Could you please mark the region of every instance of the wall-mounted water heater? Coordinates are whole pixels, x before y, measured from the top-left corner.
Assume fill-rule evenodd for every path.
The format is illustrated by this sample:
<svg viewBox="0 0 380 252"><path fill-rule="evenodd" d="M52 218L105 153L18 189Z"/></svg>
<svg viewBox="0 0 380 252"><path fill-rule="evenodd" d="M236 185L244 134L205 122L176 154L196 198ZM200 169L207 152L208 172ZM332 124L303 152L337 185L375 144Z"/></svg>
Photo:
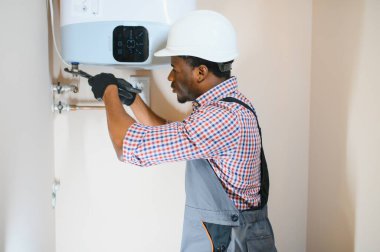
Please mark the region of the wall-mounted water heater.
<svg viewBox="0 0 380 252"><path fill-rule="evenodd" d="M153 57L153 53L166 45L167 36L170 25L182 16L196 7L196 0L65 0L60 2L61 20L62 57L68 62L77 62L82 64L101 65L123 65L136 68L149 69L159 65L168 64L170 59Z"/></svg>

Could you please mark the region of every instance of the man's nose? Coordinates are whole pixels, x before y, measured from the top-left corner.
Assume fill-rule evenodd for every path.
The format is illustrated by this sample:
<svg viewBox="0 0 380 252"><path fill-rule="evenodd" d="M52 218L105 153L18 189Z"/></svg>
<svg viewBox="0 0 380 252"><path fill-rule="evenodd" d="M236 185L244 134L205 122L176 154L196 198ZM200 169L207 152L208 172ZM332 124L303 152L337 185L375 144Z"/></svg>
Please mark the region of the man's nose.
<svg viewBox="0 0 380 252"><path fill-rule="evenodd" d="M171 71L170 72L167 78L167 79L172 82L174 80L173 77L173 70Z"/></svg>

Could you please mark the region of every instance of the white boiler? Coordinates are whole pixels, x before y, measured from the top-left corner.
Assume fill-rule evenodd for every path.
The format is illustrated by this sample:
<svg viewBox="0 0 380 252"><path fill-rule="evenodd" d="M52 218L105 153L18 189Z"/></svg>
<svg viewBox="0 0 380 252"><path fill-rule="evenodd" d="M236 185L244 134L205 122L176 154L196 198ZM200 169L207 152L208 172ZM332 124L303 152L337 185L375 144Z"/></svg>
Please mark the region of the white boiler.
<svg viewBox="0 0 380 252"><path fill-rule="evenodd" d="M190 0L72 0L60 0L62 56L66 62L76 62L81 64L100 65L122 65L136 68L149 69L161 65L169 63L169 59L153 57L153 53L165 46L168 32L170 25L179 18L196 7L196 0Z"/></svg>

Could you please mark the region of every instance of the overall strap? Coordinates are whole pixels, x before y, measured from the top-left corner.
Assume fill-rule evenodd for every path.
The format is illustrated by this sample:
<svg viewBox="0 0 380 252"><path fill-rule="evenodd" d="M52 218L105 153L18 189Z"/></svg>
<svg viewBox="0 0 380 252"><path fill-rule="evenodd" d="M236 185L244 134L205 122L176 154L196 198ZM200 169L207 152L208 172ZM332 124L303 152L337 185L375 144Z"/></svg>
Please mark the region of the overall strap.
<svg viewBox="0 0 380 252"><path fill-rule="evenodd" d="M253 108L252 108L248 105L240 100L232 97L227 97L222 99L219 101L230 102L234 102L239 104L243 106L249 110L253 113L256 119L259 131L261 142L261 152L260 156L261 162L260 166L261 176L261 181L260 192L261 202L259 206L253 208L253 210L260 209L262 209L267 203L269 195L269 176L267 164L264 152L262 141L262 136L261 129L259 125L258 118Z"/></svg>

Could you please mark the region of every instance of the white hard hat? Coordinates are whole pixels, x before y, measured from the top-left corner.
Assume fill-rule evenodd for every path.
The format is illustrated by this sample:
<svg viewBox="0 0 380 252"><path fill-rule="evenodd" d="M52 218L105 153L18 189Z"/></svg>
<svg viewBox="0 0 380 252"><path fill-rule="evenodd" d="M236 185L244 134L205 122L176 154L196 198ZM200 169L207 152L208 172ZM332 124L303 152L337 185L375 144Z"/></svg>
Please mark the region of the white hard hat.
<svg viewBox="0 0 380 252"><path fill-rule="evenodd" d="M171 26L169 33L166 48L158 51L153 55L158 57L173 56L193 56L218 63L231 61L235 59L238 54L235 31L232 25L227 18L217 12L206 10L198 10L189 13Z"/></svg>

